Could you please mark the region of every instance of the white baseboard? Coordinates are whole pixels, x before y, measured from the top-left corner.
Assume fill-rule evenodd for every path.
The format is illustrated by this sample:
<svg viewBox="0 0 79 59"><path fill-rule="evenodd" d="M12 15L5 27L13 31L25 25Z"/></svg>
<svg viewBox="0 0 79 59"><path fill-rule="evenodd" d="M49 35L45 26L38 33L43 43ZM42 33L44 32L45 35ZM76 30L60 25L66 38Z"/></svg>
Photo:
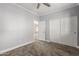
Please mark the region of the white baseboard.
<svg viewBox="0 0 79 59"><path fill-rule="evenodd" d="M23 44L18 45L14 47L10 48L0 51L0 54L3 54L4 53L12 50L23 46L31 43L35 41L30 41L32 42L28 42ZM50 42L50 40L41 40L44 41ZM79 46L76 46L76 48L79 48Z"/></svg>
<svg viewBox="0 0 79 59"><path fill-rule="evenodd" d="M52 42L54 41L47 40L41 40L43 41ZM67 44L65 44L56 42L54 43L56 43L64 45L65 45ZM79 49L79 46L72 46L70 47L75 47ZM69 45L67 45L67 46L71 46Z"/></svg>
<svg viewBox="0 0 79 59"><path fill-rule="evenodd" d="M79 49L79 46L77 46L75 47Z"/></svg>
<svg viewBox="0 0 79 59"><path fill-rule="evenodd" d="M3 54L4 53L12 50L23 46L31 43L35 41L31 41L31 42L24 43L16 46L14 47L13 47L0 51L0 54Z"/></svg>
<svg viewBox="0 0 79 59"><path fill-rule="evenodd" d="M43 40L41 41L52 42L49 40Z"/></svg>

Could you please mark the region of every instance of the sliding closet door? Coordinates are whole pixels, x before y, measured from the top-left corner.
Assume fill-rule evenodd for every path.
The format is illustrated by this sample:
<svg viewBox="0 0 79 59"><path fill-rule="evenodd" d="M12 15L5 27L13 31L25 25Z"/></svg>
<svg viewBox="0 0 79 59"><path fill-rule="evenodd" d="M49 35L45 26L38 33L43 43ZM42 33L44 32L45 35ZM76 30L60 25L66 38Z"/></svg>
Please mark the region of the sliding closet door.
<svg viewBox="0 0 79 59"><path fill-rule="evenodd" d="M50 20L50 40L54 42L63 44L71 46L76 46L77 40L76 42L77 38L77 29L76 31L77 27L77 17L75 16L59 16L61 17L54 18Z"/></svg>
<svg viewBox="0 0 79 59"><path fill-rule="evenodd" d="M60 35L61 37L60 32L60 20L57 18L53 18L55 19L51 19L50 22L50 40L52 40L54 42L59 42L60 40Z"/></svg>

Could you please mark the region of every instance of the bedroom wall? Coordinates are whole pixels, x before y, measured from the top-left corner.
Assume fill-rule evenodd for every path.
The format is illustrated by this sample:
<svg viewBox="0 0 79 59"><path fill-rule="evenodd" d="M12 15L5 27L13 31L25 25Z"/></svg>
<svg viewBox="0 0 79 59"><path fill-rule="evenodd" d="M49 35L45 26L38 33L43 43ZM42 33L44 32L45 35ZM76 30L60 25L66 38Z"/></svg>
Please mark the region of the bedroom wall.
<svg viewBox="0 0 79 59"><path fill-rule="evenodd" d="M79 40L76 38L78 38L77 34L79 34L77 32L78 28L77 30L78 26L77 28L78 22L79 16L78 18L79 14L79 10L78 12L79 8L79 6L75 6L77 7L70 8L63 10L57 12L42 16L40 16L40 21L45 21L46 23L46 31L45 35L46 39L47 40L58 43L67 45L71 46L75 46L75 47L79 44L77 43Z"/></svg>
<svg viewBox="0 0 79 59"><path fill-rule="evenodd" d="M0 4L0 51L2 51L13 47L26 43L34 41L33 40L33 21L35 18L33 17L37 17L36 16L27 11L23 10L23 9L11 4Z"/></svg>

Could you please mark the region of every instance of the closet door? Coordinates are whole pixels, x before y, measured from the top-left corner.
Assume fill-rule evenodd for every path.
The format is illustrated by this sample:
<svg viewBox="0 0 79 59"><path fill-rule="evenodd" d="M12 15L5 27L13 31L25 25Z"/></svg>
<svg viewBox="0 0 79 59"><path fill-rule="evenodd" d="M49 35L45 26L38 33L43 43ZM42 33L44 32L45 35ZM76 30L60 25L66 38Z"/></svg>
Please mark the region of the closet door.
<svg viewBox="0 0 79 59"><path fill-rule="evenodd" d="M60 32L61 24L60 23L60 19L57 17L58 18L50 19L50 40L54 42L60 42L60 36L61 38Z"/></svg>
<svg viewBox="0 0 79 59"><path fill-rule="evenodd" d="M54 42L66 45L72 46L76 46L77 44L77 17L75 16L60 16L62 17L58 17L50 20L50 40Z"/></svg>
<svg viewBox="0 0 79 59"><path fill-rule="evenodd" d="M61 43L71 46L76 46L77 40L76 42L77 38L77 20L76 16L63 16L65 17L61 17Z"/></svg>
<svg viewBox="0 0 79 59"><path fill-rule="evenodd" d="M76 47L77 47L77 16L72 16L71 19L72 20L71 27L73 39L73 46Z"/></svg>

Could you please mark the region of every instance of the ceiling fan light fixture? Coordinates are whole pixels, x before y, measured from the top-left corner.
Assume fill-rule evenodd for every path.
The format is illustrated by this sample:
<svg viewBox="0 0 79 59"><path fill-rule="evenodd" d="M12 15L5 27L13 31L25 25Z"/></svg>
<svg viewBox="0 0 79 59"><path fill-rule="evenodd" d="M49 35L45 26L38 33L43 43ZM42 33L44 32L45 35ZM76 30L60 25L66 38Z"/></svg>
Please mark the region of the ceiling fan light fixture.
<svg viewBox="0 0 79 59"><path fill-rule="evenodd" d="M48 3L42 3L44 5L48 7L50 7L50 4ZM37 9L39 9L41 3L38 3L37 4Z"/></svg>

